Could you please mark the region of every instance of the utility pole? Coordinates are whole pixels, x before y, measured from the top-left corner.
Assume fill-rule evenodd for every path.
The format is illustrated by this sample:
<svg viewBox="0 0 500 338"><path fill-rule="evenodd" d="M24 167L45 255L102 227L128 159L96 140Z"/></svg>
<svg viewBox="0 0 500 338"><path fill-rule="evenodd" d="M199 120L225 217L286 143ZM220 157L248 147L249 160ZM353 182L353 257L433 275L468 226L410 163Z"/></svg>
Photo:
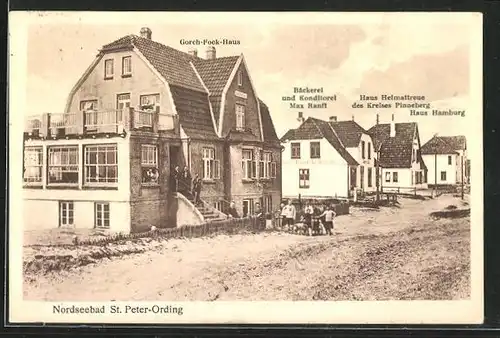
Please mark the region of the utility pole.
<svg viewBox="0 0 500 338"><path fill-rule="evenodd" d="M376 149L376 194L376 202L378 203L380 200L380 196L379 191L380 183L379 164L379 153L380 145L377 144ZM375 130L377 131L377 129L379 122L379 114L377 114L376 117L376 126L377 126Z"/></svg>

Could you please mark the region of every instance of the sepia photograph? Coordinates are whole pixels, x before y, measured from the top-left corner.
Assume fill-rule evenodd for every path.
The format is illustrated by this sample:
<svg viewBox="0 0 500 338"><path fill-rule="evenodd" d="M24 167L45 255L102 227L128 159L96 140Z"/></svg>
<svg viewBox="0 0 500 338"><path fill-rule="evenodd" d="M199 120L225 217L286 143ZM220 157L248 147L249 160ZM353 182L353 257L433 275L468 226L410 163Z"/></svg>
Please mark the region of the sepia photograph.
<svg viewBox="0 0 500 338"><path fill-rule="evenodd" d="M483 305L482 170L482 17L477 13L194 13L15 12L11 14L9 49L10 197L9 252L10 320L18 322L133 323L352 323L481 323Z"/></svg>

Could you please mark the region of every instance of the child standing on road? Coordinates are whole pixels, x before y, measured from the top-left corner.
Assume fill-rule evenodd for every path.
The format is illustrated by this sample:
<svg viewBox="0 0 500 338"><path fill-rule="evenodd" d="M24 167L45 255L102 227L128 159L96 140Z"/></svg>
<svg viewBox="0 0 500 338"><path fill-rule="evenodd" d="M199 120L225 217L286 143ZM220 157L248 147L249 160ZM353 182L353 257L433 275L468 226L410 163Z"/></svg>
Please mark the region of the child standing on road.
<svg viewBox="0 0 500 338"><path fill-rule="evenodd" d="M333 235L333 224L336 214L332 209L331 207L327 207L326 209L320 217L324 217L324 222L326 231L331 235Z"/></svg>

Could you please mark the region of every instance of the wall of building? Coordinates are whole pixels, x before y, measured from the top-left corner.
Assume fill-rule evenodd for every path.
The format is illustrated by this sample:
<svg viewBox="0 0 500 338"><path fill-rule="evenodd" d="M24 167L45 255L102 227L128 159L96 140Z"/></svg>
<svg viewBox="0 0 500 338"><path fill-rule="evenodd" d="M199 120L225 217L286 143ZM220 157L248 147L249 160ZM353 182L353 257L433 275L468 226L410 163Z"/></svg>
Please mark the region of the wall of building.
<svg viewBox="0 0 500 338"><path fill-rule="evenodd" d="M242 62L237 70L243 72L243 81L242 86L238 85L238 71L230 85L225 97L223 119L221 133L224 137L232 129L236 129L236 119L235 106L237 103L245 105L245 127L251 129L252 133L257 136L260 141L261 137L260 118L258 112L258 103L256 95L253 91L249 76ZM246 99L236 96L235 91L244 93L248 96Z"/></svg>
<svg viewBox="0 0 500 338"><path fill-rule="evenodd" d="M349 187L348 180L348 167L346 162L330 144L324 139L317 139L313 140L299 140L284 143L283 161L282 170L282 188L284 197L296 197L300 194L304 196L331 197L336 195L339 197L347 197ZM307 190L299 188L299 169L309 169L310 173L310 186ZM320 149L321 159L310 159L310 142L320 142ZM301 159L291 159L291 143L301 142Z"/></svg>
<svg viewBox="0 0 500 338"><path fill-rule="evenodd" d="M130 230L130 212L129 203L125 201L118 201L110 202L107 200L80 200L64 199L62 198L58 200L40 200L26 199L23 201L24 217L24 230L32 230L51 229L59 227L59 201L73 201L74 205L74 228L79 229L93 229L95 222L95 201L104 201L109 202L110 208L110 226L109 231L114 232L119 232L128 233ZM32 215L43 215L43 217L37 217Z"/></svg>
<svg viewBox="0 0 500 338"><path fill-rule="evenodd" d="M436 185L445 184L457 184L457 155L451 155L438 154L437 156L433 155L429 155L425 154L427 155L422 155L425 164L426 164L428 171L428 184L431 185L438 184ZM446 180L441 180L441 174L442 170L446 172ZM448 156L451 156L451 165L448 164ZM437 176L435 176L436 168L436 161L437 163Z"/></svg>
<svg viewBox="0 0 500 338"><path fill-rule="evenodd" d="M411 180L412 170L409 168L382 168L381 171L382 174L381 179L381 184L383 189L394 187L409 188L413 187ZM398 178L397 182L393 182L393 175L396 171ZM386 182L386 174L388 171L390 174L390 182Z"/></svg>
<svg viewBox="0 0 500 338"><path fill-rule="evenodd" d="M270 197L272 202L272 208L276 210L276 206L280 204L281 200L281 192L280 188L281 184L280 154L281 150L277 148L263 148L257 145L241 144L230 144L226 150L227 155L226 169L227 181L230 187L227 194L228 199L235 202L237 211L241 216L243 209L243 200L250 199L255 203L260 202L261 198ZM257 161L259 161L259 151L263 149L272 153L273 162L276 162L276 177L267 179L245 179L242 164L242 149L253 150Z"/></svg>
<svg viewBox="0 0 500 338"><path fill-rule="evenodd" d="M115 110L117 103L117 94L131 93L131 107L137 107L140 102L140 95L156 94L160 94L160 112L169 114L173 113L172 104L168 90L162 81L134 51L124 51L119 52L109 53L103 56L83 81L70 100L69 111L74 112L80 110L80 101L91 100L97 100L99 109L108 110ZM132 64L132 77L121 77L122 61L123 56L131 56ZM104 64L107 59L114 59L114 75L112 79L104 80Z"/></svg>

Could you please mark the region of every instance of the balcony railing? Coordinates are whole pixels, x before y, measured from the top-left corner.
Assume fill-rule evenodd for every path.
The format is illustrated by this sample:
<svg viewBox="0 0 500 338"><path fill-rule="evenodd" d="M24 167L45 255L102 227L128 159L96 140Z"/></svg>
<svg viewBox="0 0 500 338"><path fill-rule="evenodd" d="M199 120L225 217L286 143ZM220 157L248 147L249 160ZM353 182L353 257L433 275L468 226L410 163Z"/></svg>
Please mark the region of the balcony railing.
<svg viewBox="0 0 500 338"><path fill-rule="evenodd" d="M173 114L168 114L156 111L140 110L131 108L124 110L113 110L83 111L68 113L47 113L37 116L33 116L25 118L25 132L31 135L35 135L45 137L59 137L71 135L77 135L107 133L121 133L124 131L137 130L157 132L170 132L175 135L179 135L179 120L177 115Z"/></svg>
<svg viewBox="0 0 500 338"><path fill-rule="evenodd" d="M84 111L84 133L113 133L122 132L124 125L124 116L123 111L119 110L113 111Z"/></svg>

